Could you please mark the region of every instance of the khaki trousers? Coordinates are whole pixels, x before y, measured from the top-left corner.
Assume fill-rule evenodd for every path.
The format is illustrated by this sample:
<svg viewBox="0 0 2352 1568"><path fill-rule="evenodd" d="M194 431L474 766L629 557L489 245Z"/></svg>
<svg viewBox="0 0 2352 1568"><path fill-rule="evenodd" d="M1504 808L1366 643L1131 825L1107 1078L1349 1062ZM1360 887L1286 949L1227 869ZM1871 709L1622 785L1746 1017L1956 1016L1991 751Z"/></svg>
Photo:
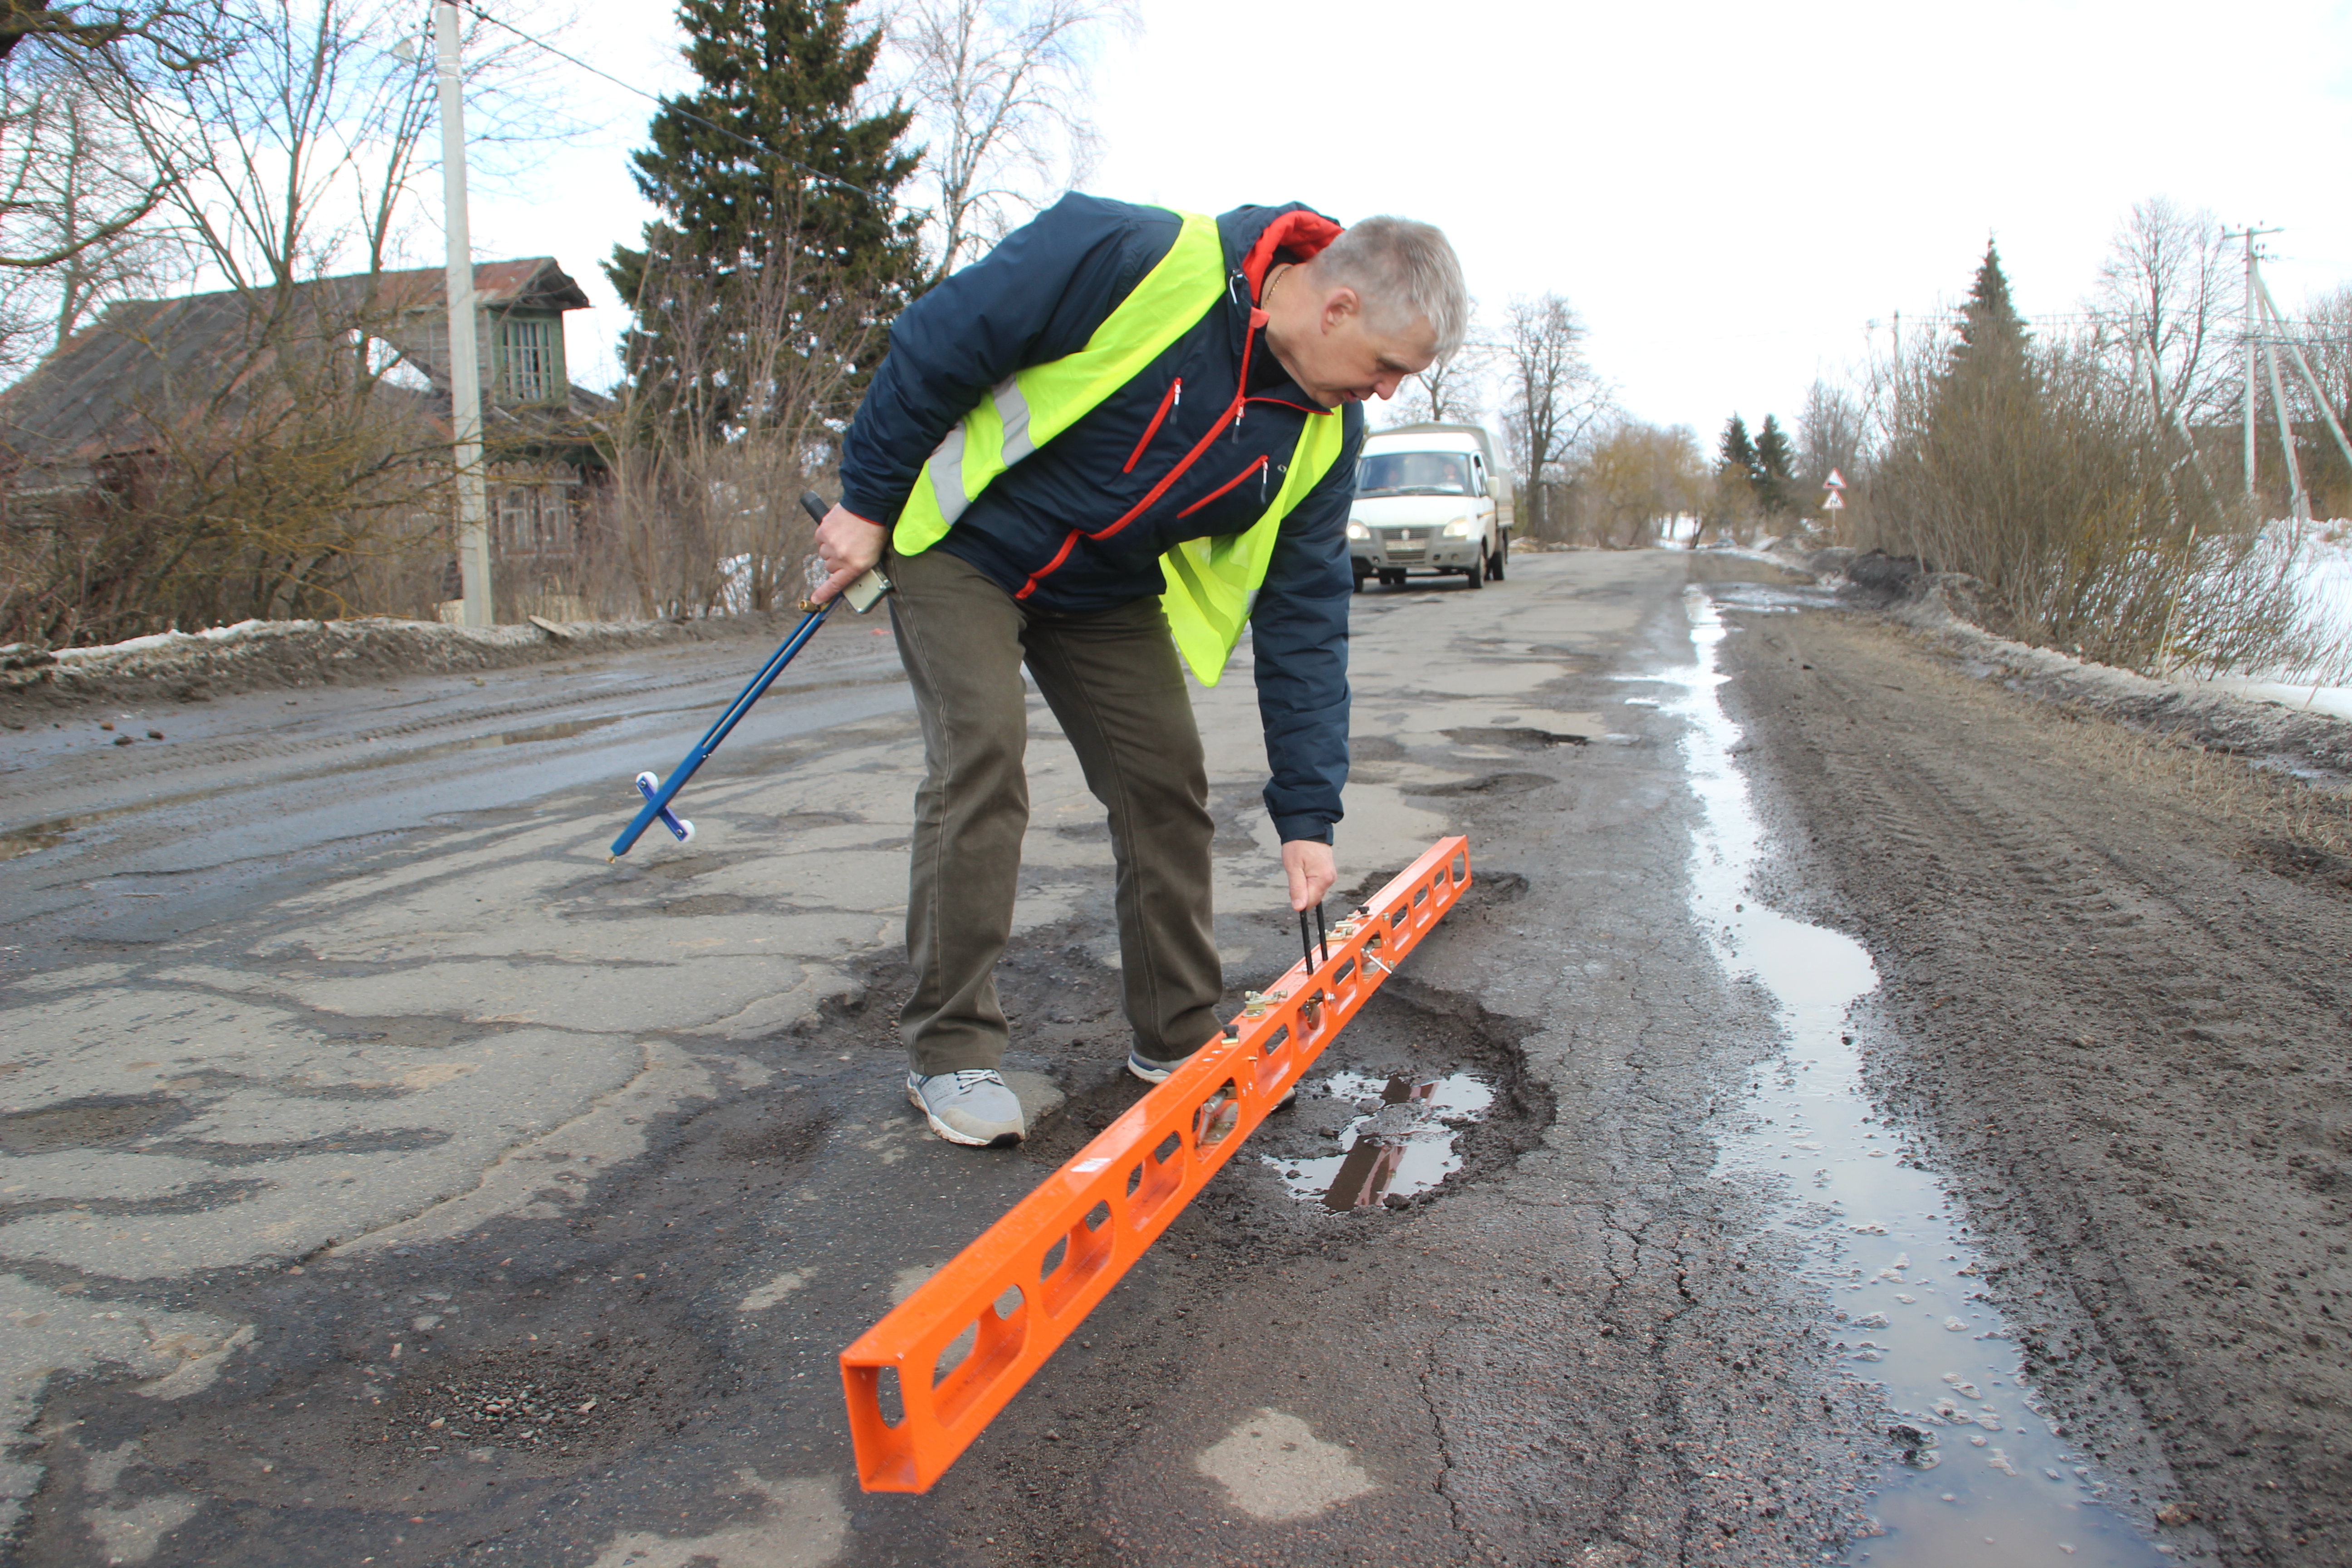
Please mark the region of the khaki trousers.
<svg viewBox="0 0 2352 1568"><path fill-rule="evenodd" d="M887 560L896 639L914 692L926 750L927 774L917 794L906 938L916 986L899 1018L914 1071L929 1074L999 1066L1010 1037L992 974L1010 938L1029 802L1024 762L1029 719L1021 668L1024 664L1078 756L1088 788L1107 809L1114 855L1125 1010L1138 1051L1156 1061L1187 1057L1216 1034L1223 980L1212 927L1210 818L1203 754L1178 654L1156 598L1089 616L1061 615L1025 607L967 563L936 549Z"/></svg>

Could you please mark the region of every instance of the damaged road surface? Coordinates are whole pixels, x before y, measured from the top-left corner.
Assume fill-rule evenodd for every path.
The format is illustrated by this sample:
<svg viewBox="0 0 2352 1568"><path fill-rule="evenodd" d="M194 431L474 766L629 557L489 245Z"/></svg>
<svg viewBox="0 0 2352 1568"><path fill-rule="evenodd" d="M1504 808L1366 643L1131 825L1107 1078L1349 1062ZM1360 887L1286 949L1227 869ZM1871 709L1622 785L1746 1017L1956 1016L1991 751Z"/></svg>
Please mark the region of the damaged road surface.
<svg viewBox="0 0 2352 1568"><path fill-rule="evenodd" d="M853 1481L836 1352L1144 1091L1125 1075L1107 835L1069 750L1036 705L1025 876L1003 987L1032 1142L980 1152L932 1140L906 1103L894 1012L908 984L898 944L919 739L887 637L830 629L694 783L690 846L654 837L607 865L639 768L665 766L740 682L743 647L620 651L495 677L444 676L22 718L0 743L9 801L1 825L0 1277L7 1556L21 1563L557 1563L632 1568L880 1564L1981 1563L1979 1514L1916 1515L1920 1451L1969 1452L1960 1429L1855 1359L1854 1312L1790 1202L1819 1195L1735 1158L1801 1033L1778 994L1732 954L1700 888L1710 810L1694 786L1703 676L1739 723L1752 637L1700 657L1691 598L1783 579L1770 565L1678 552L1524 555L1496 592L1368 592L1354 604L1355 773L1339 846L1344 878L1369 891L1444 833L1468 833L1477 882L1267 1124L929 1496L863 1496ZM1912 1056L1882 1080L1987 1226L2035 1256L2032 1406L2067 1425L2075 1391L2116 1403L2075 1494L2117 1523L2071 1561L2140 1562L2218 1363L2140 1434L2135 1368L2173 1355L2116 1279L2071 1317L2050 1302L2121 1268L2125 1239L2044 1235L2068 1213L1999 1172L2023 1119L1979 1106ZM1245 648L1201 707L1219 824L1217 905L1232 1005L1297 956L1259 792L1264 766ZM1777 905L1832 923L1889 918L1807 840L1748 879ZM1759 725L1757 805L1777 826L1830 802L1781 729ZM1844 922L1886 969L1853 1009L1909 1051L1910 935ZM2268 1478L2220 1447L2191 1502ZM2126 1373L2048 1386L2057 1345ZM2311 1528L2301 1481L2260 1529ZM1843 622L1862 660L1890 634Z"/></svg>

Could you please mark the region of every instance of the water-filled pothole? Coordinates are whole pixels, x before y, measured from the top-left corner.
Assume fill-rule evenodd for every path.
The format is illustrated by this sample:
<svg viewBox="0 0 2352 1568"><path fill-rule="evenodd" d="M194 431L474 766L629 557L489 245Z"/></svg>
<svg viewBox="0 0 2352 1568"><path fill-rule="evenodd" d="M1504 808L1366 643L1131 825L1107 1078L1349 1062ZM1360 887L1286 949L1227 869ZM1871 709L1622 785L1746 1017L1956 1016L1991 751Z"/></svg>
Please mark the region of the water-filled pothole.
<svg viewBox="0 0 2352 1568"><path fill-rule="evenodd" d="M1868 952L1851 936L1790 918L1754 901L1749 887L1764 860L1764 833L1734 757L1743 736L1718 702L1717 649L1727 631L1705 590L1686 595L1697 658L1683 696L1664 707L1687 721L1683 744L1702 816L1692 836L1691 912L1727 973L1769 992L1788 1048L1758 1071L1742 1105L1716 1122L1720 1172L1769 1200L1772 1226L1805 1257L1805 1278L1822 1290L1841 1355L1884 1400L1887 1462L1870 1506L1882 1534L1857 1553L1873 1563L1920 1568L1959 1563L2044 1561L2135 1568L2189 1558L2190 1542L2158 1547L2120 1510L2148 1500L2097 1472L2028 1381L2011 1323L1976 1285L1981 1266L1953 1198L1897 1131L1880 1119L1862 1086L1862 1047L1848 1014L1879 982Z"/></svg>
<svg viewBox="0 0 2352 1568"><path fill-rule="evenodd" d="M1506 1169L1539 1139L1555 1114L1550 1092L1525 1071L1517 1043L1526 1026L1486 1014L1463 999L1399 979L1375 994L1302 1077L1293 1103L1263 1122L1247 1144L1247 1176L1240 1184L1261 1219L1287 1231L1345 1215L1421 1209L1452 1191Z"/></svg>
<svg viewBox="0 0 2352 1568"><path fill-rule="evenodd" d="M1496 1097L1492 1086L1467 1071L1430 1078L1391 1075L1385 1080L1344 1069L1307 1079L1300 1088L1300 1100L1341 1100L1355 1112L1332 1139L1341 1152L1289 1158L1262 1152L1259 1159L1277 1170L1293 1195L1339 1214L1391 1200L1396 1207L1418 1193L1433 1190L1463 1166L1457 1144L1464 1129L1484 1120Z"/></svg>

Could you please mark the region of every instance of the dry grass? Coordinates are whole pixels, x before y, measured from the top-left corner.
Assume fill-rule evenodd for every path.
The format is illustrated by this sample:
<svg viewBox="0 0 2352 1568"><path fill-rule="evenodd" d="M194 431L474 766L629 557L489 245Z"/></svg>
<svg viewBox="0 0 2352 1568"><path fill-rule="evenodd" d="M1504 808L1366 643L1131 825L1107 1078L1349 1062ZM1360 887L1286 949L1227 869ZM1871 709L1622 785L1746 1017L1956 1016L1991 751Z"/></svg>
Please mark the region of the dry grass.
<svg viewBox="0 0 2352 1568"><path fill-rule="evenodd" d="M2352 861L2352 796L2317 787L2285 772L2211 749L2181 733L2137 731L2103 716L2078 720L2079 745L2122 774L2159 784L2183 806L2209 823L2246 835L2252 844L2315 853L2340 861Z"/></svg>

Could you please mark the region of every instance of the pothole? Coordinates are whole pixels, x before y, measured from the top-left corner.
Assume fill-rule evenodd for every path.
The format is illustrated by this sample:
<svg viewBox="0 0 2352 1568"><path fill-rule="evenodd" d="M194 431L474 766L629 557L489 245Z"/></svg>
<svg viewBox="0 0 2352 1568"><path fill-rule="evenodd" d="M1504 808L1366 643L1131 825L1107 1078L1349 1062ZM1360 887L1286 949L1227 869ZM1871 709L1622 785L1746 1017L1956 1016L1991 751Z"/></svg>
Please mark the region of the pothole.
<svg viewBox="0 0 2352 1568"><path fill-rule="evenodd" d="M1303 1123L1328 1119L1314 1115L1316 1102L1328 1100L1354 1114L1335 1131L1322 1132L1343 1152L1291 1157L1262 1150L1258 1160L1275 1168L1294 1196L1303 1201L1318 1201L1329 1212L1343 1213L1378 1204L1402 1208L1415 1194L1433 1189L1463 1164L1457 1145L1462 1131L1483 1120L1496 1100L1493 1087L1471 1072L1453 1072L1433 1078L1391 1075L1383 1082L1360 1073L1344 1069L1310 1079L1298 1092L1307 1114L1292 1119L1294 1143Z"/></svg>
<svg viewBox="0 0 2352 1568"><path fill-rule="evenodd" d="M83 818L61 817L0 835L0 862L47 849L61 842L77 827L83 825Z"/></svg>
<svg viewBox="0 0 2352 1568"><path fill-rule="evenodd" d="M421 1461L437 1454L490 1450L558 1468L634 1446L692 1412L704 1369L669 1345L656 1350L645 1338L617 1343L601 1337L590 1342L529 1342L502 1347L471 1362L404 1378L381 1407L381 1420L354 1428L349 1440L373 1462Z"/></svg>
<svg viewBox="0 0 2352 1568"><path fill-rule="evenodd" d="M0 1116L0 1151L19 1157L129 1140L185 1121L191 1113L179 1099L170 1096L81 1100Z"/></svg>
<svg viewBox="0 0 2352 1568"><path fill-rule="evenodd" d="M1486 775L1472 780L1452 784L1407 786L1406 793L1421 796L1441 798L1472 796L1495 796L1523 794L1557 784L1557 780L1545 775L1528 773L1507 772Z"/></svg>
<svg viewBox="0 0 2352 1568"><path fill-rule="evenodd" d="M1254 1159L1236 1162L1202 1198L1216 1199L1218 1186L1233 1183L1231 1217L1291 1233L1354 1216L1413 1212L1507 1167L1538 1141L1555 1114L1550 1092L1525 1071L1518 1047L1522 1027L1449 994L1426 990L1404 979L1391 981L1371 998L1301 1079L1297 1100L1262 1123L1245 1149Z"/></svg>
<svg viewBox="0 0 2352 1568"><path fill-rule="evenodd" d="M1522 750L1542 750L1559 745L1583 746L1590 743L1590 737L1582 734L1556 732L1528 727L1465 727L1445 730L1446 736L1462 745L1502 745Z"/></svg>

